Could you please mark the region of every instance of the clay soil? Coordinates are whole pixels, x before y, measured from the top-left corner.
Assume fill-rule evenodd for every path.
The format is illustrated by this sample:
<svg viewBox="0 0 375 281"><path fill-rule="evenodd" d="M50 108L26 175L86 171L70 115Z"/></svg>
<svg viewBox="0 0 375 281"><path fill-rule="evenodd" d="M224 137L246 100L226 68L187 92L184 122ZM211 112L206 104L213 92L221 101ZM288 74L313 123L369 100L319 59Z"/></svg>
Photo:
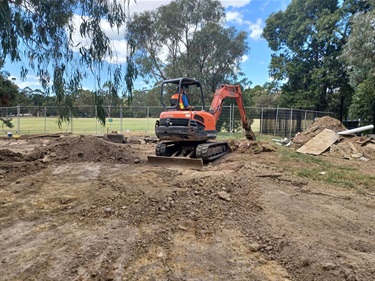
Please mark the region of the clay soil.
<svg viewBox="0 0 375 281"><path fill-rule="evenodd" d="M297 176L289 170L295 163L282 157L281 148L263 142L231 141L233 152L199 170L182 167L155 167L147 163L147 155L153 154L155 143L146 143L143 138L135 138L124 144L116 144L91 136L66 136L56 138L2 139L0 144L0 280L227 280L362 280L375 280L375 181L365 188L345 188ZM374 160L364 161L344 160L327 156L318 156L334 165L345 165L364 175L374 175ZM302 169L312 164L300 164Z"/></svg>

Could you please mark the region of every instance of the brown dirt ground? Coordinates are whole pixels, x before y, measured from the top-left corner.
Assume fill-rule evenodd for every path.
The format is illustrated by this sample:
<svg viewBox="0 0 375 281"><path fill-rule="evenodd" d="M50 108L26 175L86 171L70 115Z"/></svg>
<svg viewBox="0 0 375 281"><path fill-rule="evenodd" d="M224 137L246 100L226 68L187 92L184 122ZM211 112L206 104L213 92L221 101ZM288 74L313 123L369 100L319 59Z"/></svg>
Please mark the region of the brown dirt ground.
<svg viewBox="0 0 375 281"><path fill-rule="evenodd" d="M364 194L291 175L286 169L277 147L266 143L241 140L230 141L233 152L199 170L177 167L155 167L147 164L147 155L153 154L155 144L139 140L124 144L111 143L92 136L67 136L58 138L42 138L11 140L0 140L0 280L257 280L261 281L274 280L375 280L375 186ZM319 155L331 163L356 167L359 173L374 174L374 161L357 161Z"/></svg>

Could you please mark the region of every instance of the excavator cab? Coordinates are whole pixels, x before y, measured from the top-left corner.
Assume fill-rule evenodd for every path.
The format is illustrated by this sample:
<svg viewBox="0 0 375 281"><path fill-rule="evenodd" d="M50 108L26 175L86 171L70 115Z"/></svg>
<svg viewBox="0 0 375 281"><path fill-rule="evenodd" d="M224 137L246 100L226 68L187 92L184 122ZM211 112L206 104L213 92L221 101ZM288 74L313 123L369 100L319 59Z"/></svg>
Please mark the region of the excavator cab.
<svg viewBox="0 0 375 281"><path fill-rule="evenodd" d="M182 110L186 109L181 105L182 97L183 93L187 93L189 100L197 100L196 97L199 97L201 101L201 105L203 110L205 109L204 101L204 97L202 87L200 82L194 79L189 78L185 77L170 79L162 82L161 87L160 96L162 105L167 111Z"/></svg>

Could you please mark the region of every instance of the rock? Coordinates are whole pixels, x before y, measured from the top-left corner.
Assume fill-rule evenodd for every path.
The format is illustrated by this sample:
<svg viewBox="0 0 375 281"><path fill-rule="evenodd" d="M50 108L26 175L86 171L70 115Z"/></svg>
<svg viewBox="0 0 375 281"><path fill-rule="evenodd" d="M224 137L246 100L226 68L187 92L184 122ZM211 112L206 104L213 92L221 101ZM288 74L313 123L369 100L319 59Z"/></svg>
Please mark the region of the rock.
<svg viewBox="0 0 375 281"><path fill-rule="evenodd" d="M139 138L135 137L131 137L130 139L130 137L127 139L128 143L133 144L144 144L145 142L145 141Z"/></svg>
<svg viewBox="0 0 375 281"><path fill-rule="evenodd" d="M218 194L219 198L224 200L227 201L231 201L230 194L225 191L222 191L218 192Z"/></svg>
<svg viewBox="0 0 375 281"><path fill-rule="evenodd" d="M254 242L250 244L249 247L250 251L255 252L259 251L260 247L260 245L258 243Z"/></svg>
<svg viewBox="0 0 375 281"><path fill-rule="evenodd" d="M349 274L346 278L347 281L357 281L357 279L354 274Z"/></svg>
<svg viewBox="0 0 375 281"><path fill-rule="evenodd" d="M138 157L137 156L134 160L134 163L137 164L141 163L141 159Z"/></svg>
<svg viewBox="0 0 375 281"><path fill-rule="evenodd" d="M322 264L322 268L325 270L333 270L337 268L337 264L336 266L333 262L329 261L327 262L326 262Z"/></svg>

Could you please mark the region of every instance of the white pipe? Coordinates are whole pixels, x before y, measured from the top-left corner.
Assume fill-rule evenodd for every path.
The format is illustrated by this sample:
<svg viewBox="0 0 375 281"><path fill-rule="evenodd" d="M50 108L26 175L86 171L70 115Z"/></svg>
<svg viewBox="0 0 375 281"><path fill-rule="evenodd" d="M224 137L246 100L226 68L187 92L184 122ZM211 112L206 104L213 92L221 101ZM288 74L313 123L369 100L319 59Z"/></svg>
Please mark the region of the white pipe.
<svg viewBox="0 0 375 281"><path fill-rule="evenodd" d="M347 135L355 133L364 131L373 129L374 127L374 125L369 125L367 126L359 127L357 128L344 131L339 132L336 134L341 135Z"/></svg>

